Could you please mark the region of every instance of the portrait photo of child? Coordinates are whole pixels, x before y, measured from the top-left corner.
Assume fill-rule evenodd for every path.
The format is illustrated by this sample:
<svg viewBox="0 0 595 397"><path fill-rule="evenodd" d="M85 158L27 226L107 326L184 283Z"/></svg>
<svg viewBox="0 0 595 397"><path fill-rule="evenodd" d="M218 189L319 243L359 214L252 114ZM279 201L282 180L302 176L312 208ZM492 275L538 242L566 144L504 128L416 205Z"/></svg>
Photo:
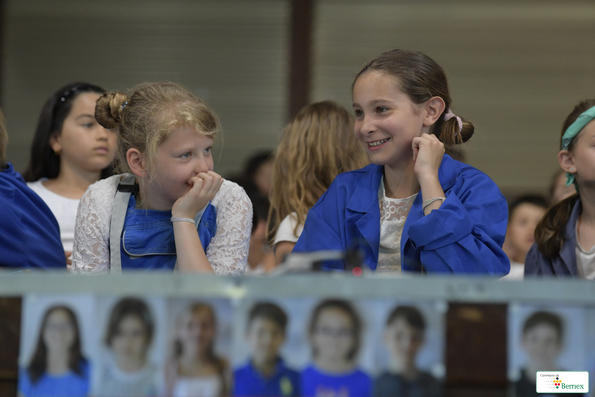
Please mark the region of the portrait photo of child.
<svg viewBox="0 0 595 397"><path fill-rule="evenodd" d="M125 297L99 297L97 302L98 328L102 333L97 340L99 354L98 359L93 371L93 385L92 389L94 397L131 397L158 396L162 387L162 382L160 359L164 355L165 347L165 320L166 301L161 298L151 298Z"/></svg>
<svg viewBox="0 0 595 397"><path fill-rule="evenodd" d="M516 396L544 396L536 392L536 375L538 371L586 371L585 343L586 339L585 309L580 307L552 306L544 307L520 304L510 304L508 310L509 377L512 391ZM561 395L574 395L566 393Z"/></svg>
<svg viewBox="0 0 595 397"><path fill-rule="evenodd" d="M165 359L164 377L165 382L164 395L174 397L214 397L230 395L231 383L231 370L229 358L232 352L233 307L228 299L169 299L167 314L168 322L168 344Z"/></svg>
<svg viewBox="0 0 595 397"><path fill-rule="evenodd" d="M23 306L19 368L18 395L26 397L81 397L88 396L90 391L90 369L92 365L91 343L95 335L93 324L93 316L95 301L93 297L74 295L42 295L32 294L24 297Z"/></svg>
<svg viewBox="0 0 595 397"><path fill-rule="evenodd" d="M240 365L234 366L233 387L232 396L301 396L300 390L299 373L287 365L282 355L281 350L286 340L288 324L290 320L285 310L278 304L267 301L256 301L250 305L244 324L236 323L236 327L244 327L243 341L235 345L239 346L244 345L248 347L247 356Z"/></svg>

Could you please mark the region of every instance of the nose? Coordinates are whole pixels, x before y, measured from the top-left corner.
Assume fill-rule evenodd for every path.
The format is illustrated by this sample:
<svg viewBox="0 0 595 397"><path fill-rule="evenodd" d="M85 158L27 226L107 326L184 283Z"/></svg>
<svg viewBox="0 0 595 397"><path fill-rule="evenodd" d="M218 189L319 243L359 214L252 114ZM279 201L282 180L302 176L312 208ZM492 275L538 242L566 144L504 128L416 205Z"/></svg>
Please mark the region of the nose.
<svg viewBox="0 0 595 397"><path fill-rule="evenodd" d="M97 135L96 135L98 140L107 140L109 131L100 125L97 125Z"/></svg>
<svg viewBox="0 0 595 397"><path fill-rule="evenodd" d="M206 160L203 156L199 156L196 161L195 164L195 173L197 174L203 172L203 173L208 171L208 166Z"/></svg>
<svg viewBox="0 0 595 397"><path fill-rule="evenodd" d="M376 127L373 118L364 114L362 117L361 122L359 128L359 133L362 134L366 135L371 133L375 131Z"/></svg>

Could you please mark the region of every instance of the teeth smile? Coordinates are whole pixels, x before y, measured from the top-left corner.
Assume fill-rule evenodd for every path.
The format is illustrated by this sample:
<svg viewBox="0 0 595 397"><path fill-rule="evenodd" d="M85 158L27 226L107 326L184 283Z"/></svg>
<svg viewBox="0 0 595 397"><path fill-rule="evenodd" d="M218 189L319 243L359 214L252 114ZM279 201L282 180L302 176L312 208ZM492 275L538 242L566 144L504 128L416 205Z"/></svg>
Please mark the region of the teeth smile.
<svg viewBox="0 0 595 397"><path fill-rule="evenodd" d="M369 146L374 147L379 146L388 141L391 138L387 138L387 139L382 140L368 143Z"/></svg>

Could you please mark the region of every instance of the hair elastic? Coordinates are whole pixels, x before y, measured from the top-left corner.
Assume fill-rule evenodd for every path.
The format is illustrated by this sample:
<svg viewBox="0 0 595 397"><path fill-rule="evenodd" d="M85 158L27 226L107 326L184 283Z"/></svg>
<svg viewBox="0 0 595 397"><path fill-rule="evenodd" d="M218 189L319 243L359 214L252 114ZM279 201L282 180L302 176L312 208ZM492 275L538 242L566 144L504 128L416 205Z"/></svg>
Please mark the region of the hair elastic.
<svg viewBox="0 0 595 397"><path fill-rule="evenodd" d="M449 107L448 112L444 113L444 120L446 121L454 117L457 119L458 127L459 127L459 131L462 131L463 127L463 123L461 118L453 113Z"/></svg>
<svg viewBox="0 0 595 397"><path fill-rule="evenodd" d="M122 111L127 105L128 103L126 100L121 106Z"/></svg>
<svg viewBox="0 0 595 397"><path fill-rule="evenodd" d="M568 150L570 145L572 141L588 123L595 119L595 106L594 106L579 115L575 121L568 127L562 137L561 150ZM569 186L575 182L575 178L573 174L567 172L566 175L567 176L566 185Z"/></svg>

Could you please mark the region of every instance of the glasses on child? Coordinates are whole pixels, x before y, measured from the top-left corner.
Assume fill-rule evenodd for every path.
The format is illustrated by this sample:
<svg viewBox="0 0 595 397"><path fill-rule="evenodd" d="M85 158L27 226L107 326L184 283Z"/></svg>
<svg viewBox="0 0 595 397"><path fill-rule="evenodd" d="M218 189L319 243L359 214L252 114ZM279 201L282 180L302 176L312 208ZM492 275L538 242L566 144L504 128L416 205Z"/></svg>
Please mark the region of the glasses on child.
<svg viewBox="0 0 595 397"><path fill-rule="evenodd" d="M322 326L316 328L316 333L323 336L336 337L345 338L354 336L354 332L352 328L344 328L346 327L335 328Z"/></svg>

